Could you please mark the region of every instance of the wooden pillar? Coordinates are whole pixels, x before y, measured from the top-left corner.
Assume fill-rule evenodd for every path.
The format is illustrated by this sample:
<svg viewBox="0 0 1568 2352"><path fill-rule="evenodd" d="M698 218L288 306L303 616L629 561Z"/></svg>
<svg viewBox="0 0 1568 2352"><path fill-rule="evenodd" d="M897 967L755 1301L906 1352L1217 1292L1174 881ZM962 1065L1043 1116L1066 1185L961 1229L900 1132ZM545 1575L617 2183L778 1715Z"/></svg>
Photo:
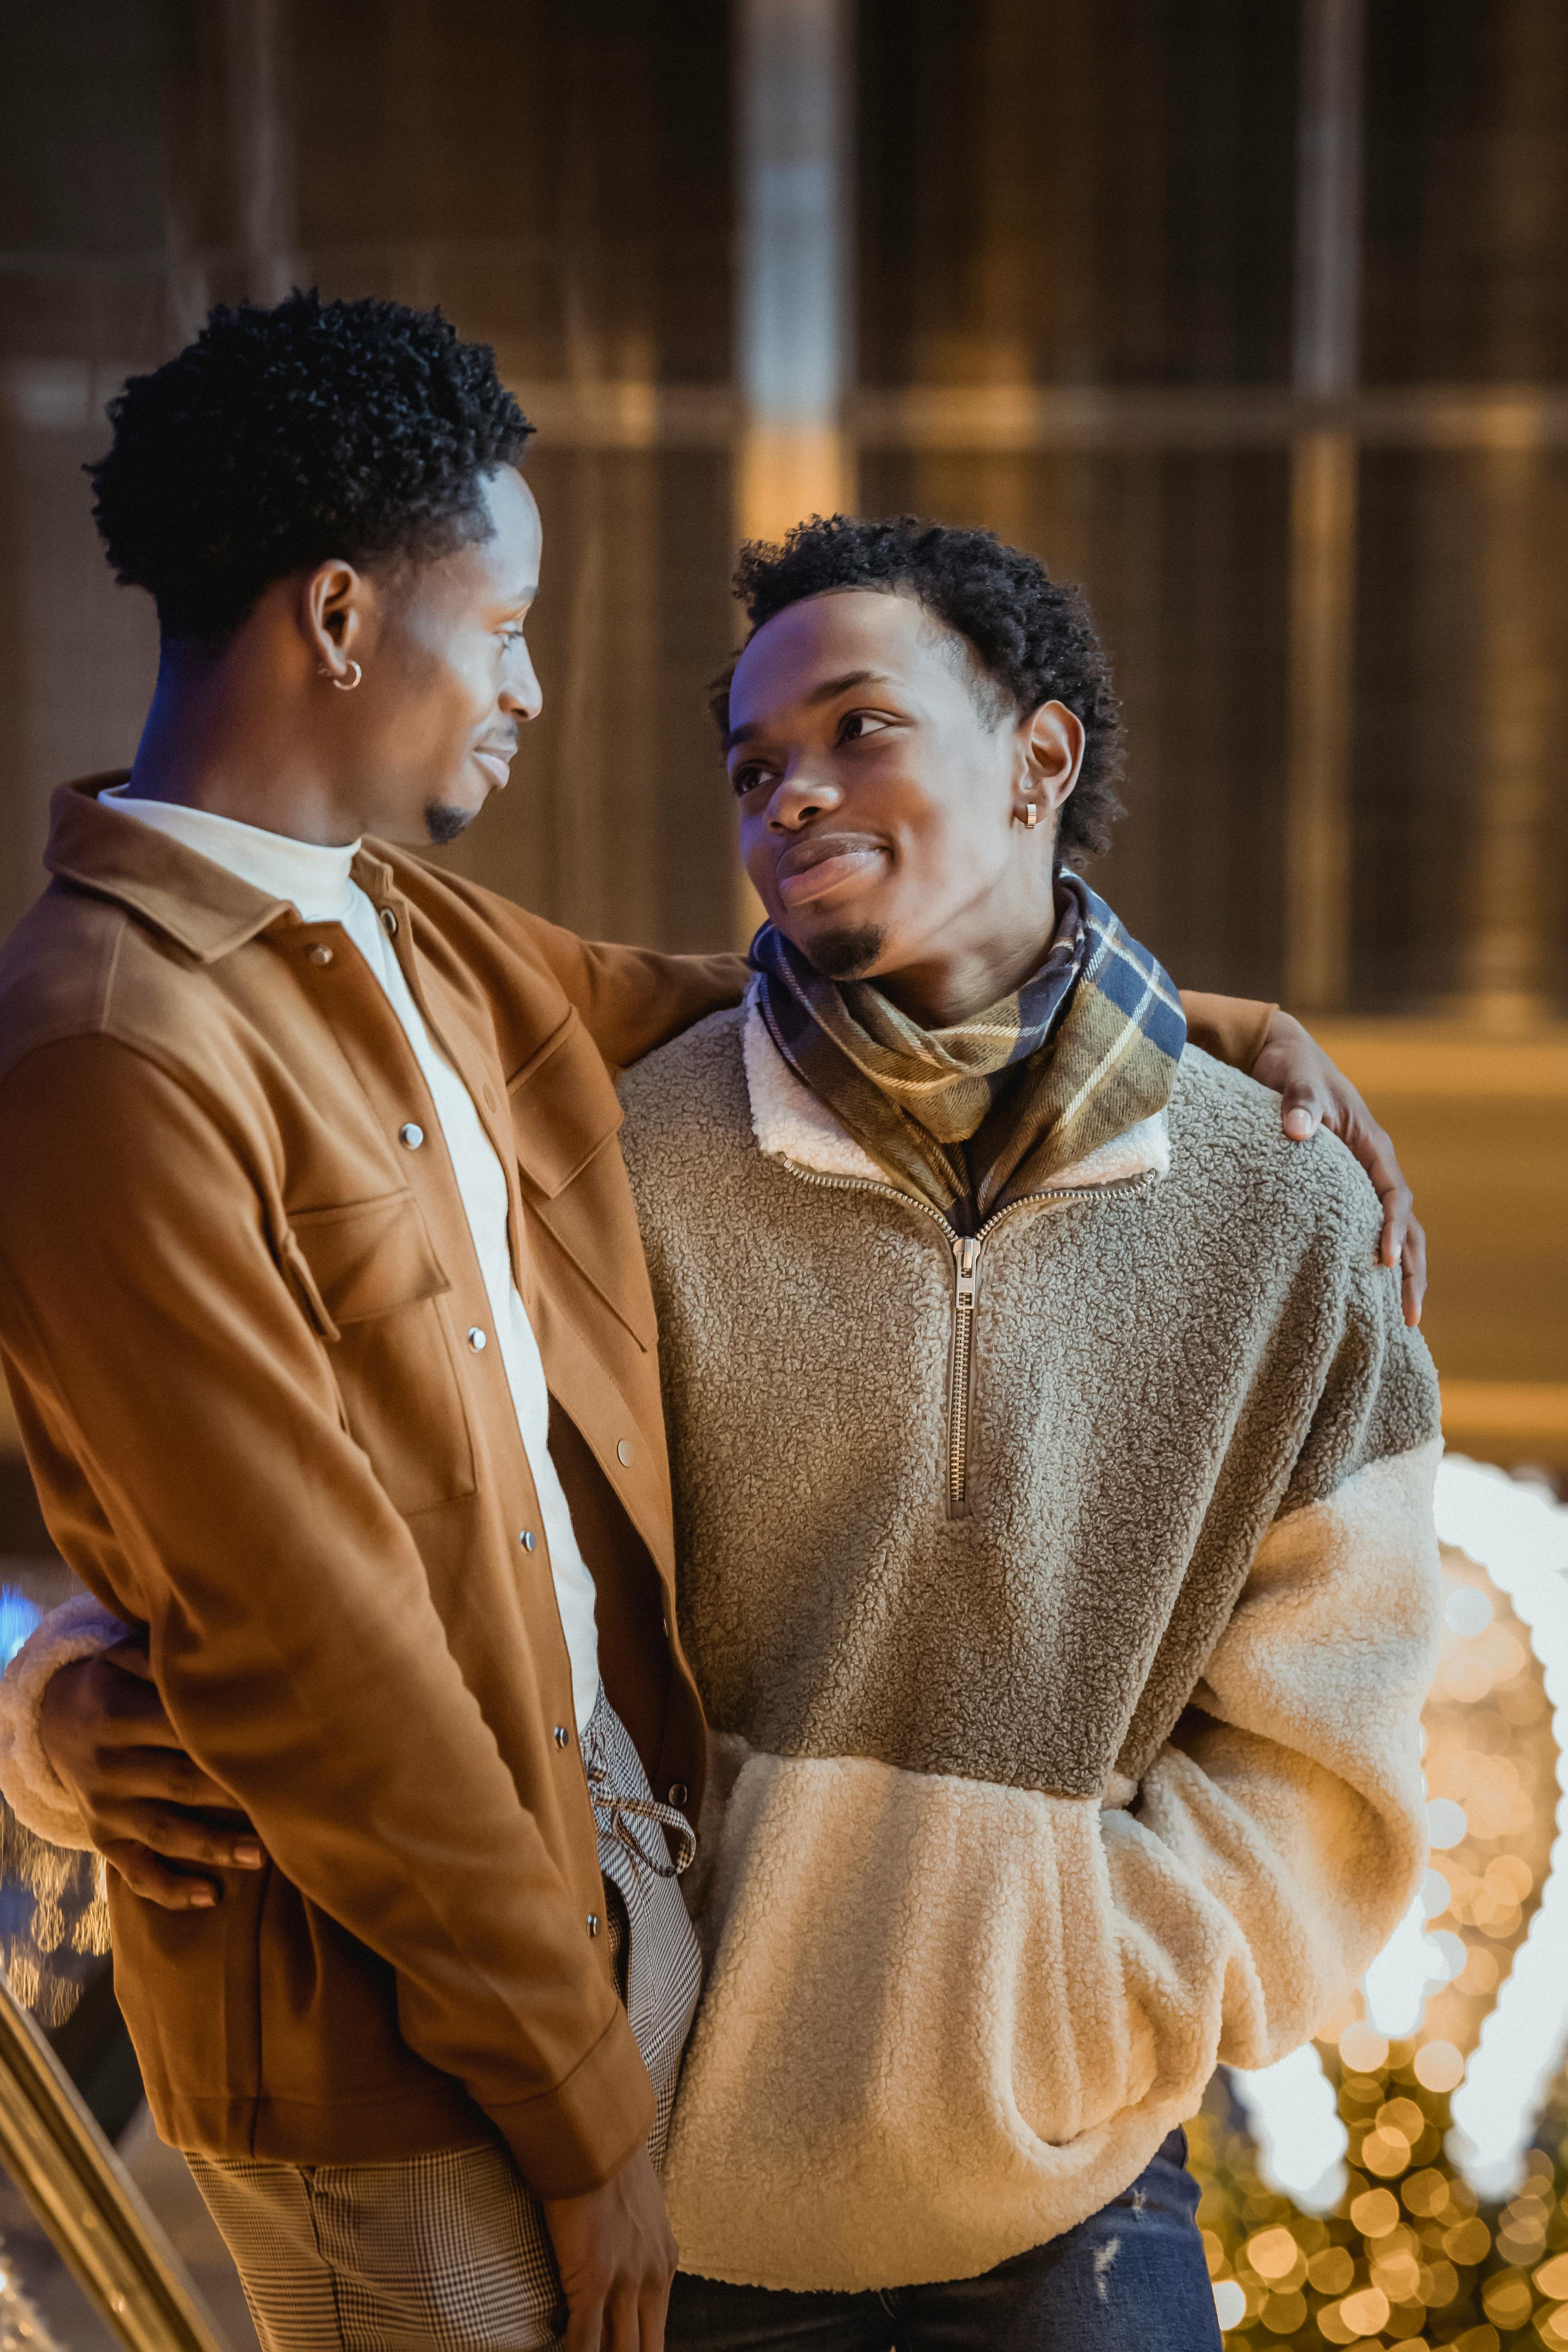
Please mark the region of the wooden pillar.
<svg viewBox="0 0 1568 2352"><path fill-rule="evenodd" d="M737 290L737 371L742 418L736 459L734 507L737 538L777 538L806 516L848 509L854 499L853 466L844 407L852 375L851 312L852 45L852 0L737 0L737 144L740 201ZM737 876L736 936L747 941L762 918L760 906L744 876Z"/></svg>
<svg viewBox="0 0 1568 2352"><path fill-rule="evenodd" d="M1319 1012L1338 1009L1344 1002L1349 967L1350 833L1349 801L1354 658L1357 449L1354 435L1331 424L1299 435L1291 450L1286 993L1292 1005ZM1294 379L1297 393L1327 404L1354 392L1358 371L1362 175L1361 152L1364 0L1302 0L1301 95L1299 136Z"/></svg>

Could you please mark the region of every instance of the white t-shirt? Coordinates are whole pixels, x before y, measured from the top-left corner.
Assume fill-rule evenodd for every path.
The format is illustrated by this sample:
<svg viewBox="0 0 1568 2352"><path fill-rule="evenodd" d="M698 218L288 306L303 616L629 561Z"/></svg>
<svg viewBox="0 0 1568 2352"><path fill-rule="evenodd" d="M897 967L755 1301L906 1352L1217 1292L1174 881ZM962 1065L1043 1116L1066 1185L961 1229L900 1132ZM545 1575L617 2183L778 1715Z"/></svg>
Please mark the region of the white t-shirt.
<svg viewBox="0 0 1568 2352"><path fill-rule="evenodd" d="M376 910L350 872L359 842L341 847L306 843L191 807L127 796L122 788L104 793L119 809L184 845L266 894L292 902L307 922L340 921L383 990L409 1041L436 1109L476 1248L517 1423L539 1502L557 1601L571 1664L574 1707L580 1731L591 1717L600 1684L593 1582L575 1538L568 1504L548 1449L549 1397L538 1344L511 1271L506 1179L466 1087L431 1038Z"/></svg>

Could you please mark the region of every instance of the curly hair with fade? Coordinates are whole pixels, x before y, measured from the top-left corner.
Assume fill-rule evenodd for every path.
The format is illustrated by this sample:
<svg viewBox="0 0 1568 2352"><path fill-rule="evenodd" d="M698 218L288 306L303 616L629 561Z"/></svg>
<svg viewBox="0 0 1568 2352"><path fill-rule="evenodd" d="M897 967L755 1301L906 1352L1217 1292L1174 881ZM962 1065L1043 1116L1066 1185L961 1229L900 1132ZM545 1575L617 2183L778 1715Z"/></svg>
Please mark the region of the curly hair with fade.
<svg viewBox="0 0 1568 2352"><path fill-rule="evenodd" d="M967 642L977 668L981 709L990 723L1058 699L1079 716L1087 740L1078 784L1061 811L1057 850L1070 863L1103 854L1122 808L1115 788L1123 769L1121 712L1108 659L1081 591L1053 581L1038 557L1006 544L991 530L950 527L909 516L868 520L836 514L802 521L779 543L747 541L741 550L733 583L754 635L769 620L797 602L834 590L863 588L911 596L935 620ZM715 683L712 709L722 734L728 725L729 670Z"/></svg>
<svg viewBox="0 0 1568 2352"><path fill-rule="evenodd" d="M151 591L166 639L214 650L234 634L270 583L334 557L368 568L439 556L488 534L480 486L486 473L518 460L532 428L497 375L491 349L461 340L445 317L381 300L329 301L298 289L274 308L216 307L196 341L151 374L131 379L108 408L114 437L108 454L86 468L96 485L95 519L119 581Z"/></svg>

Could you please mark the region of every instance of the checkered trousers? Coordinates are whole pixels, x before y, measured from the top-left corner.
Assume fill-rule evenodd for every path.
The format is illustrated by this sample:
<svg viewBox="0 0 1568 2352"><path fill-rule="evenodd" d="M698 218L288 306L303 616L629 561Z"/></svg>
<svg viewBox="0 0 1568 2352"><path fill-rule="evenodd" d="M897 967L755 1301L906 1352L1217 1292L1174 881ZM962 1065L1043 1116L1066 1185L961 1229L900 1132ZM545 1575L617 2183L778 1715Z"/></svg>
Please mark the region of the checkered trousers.
<svg viewBox="0 0 1568 2352"><path fill-rule="evenodd" d="M308 2167L189 2155L189 2167L237 2266L264 2352L538 2352L559 2344L566 2311L542 2212L503 2147L494 2144L383 2163ZM662 2163L681 2059L700 1990L700 1958L663 1834L669 1828L683 1869L695 1845L682 1817L654 1801L631 1738L601 1693L580 1743L598 1827L611 1948L620 1990L656 2095L653 2160Z"/></svg>

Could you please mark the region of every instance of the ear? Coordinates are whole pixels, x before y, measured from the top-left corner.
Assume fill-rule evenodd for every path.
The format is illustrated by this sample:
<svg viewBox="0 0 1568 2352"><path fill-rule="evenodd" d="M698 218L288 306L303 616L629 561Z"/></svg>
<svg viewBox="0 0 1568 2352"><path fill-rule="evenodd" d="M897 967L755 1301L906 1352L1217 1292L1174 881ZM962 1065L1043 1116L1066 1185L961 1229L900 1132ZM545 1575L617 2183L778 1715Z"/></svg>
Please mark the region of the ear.
<svg viewBox="0 0 1568 2352"><path fill-rule="evenodd" d="M1055 814L1075 787L1081 771L1086 742L1085 729L1077 716L1061 701L1046 701L1019 721L1018 732L1022 771L1019 780L1019 800L1036 804L1042 814Z"/></svg>
<svg viewBox="0 0 1568 2352"><path fill-rule="evenodd" d="M346 679L357 644L362 647L377 600L374 586L363 572L343 561L332 560L314 567L302 584L299 615L301 628L317 667L324 675Z"/></svg>

